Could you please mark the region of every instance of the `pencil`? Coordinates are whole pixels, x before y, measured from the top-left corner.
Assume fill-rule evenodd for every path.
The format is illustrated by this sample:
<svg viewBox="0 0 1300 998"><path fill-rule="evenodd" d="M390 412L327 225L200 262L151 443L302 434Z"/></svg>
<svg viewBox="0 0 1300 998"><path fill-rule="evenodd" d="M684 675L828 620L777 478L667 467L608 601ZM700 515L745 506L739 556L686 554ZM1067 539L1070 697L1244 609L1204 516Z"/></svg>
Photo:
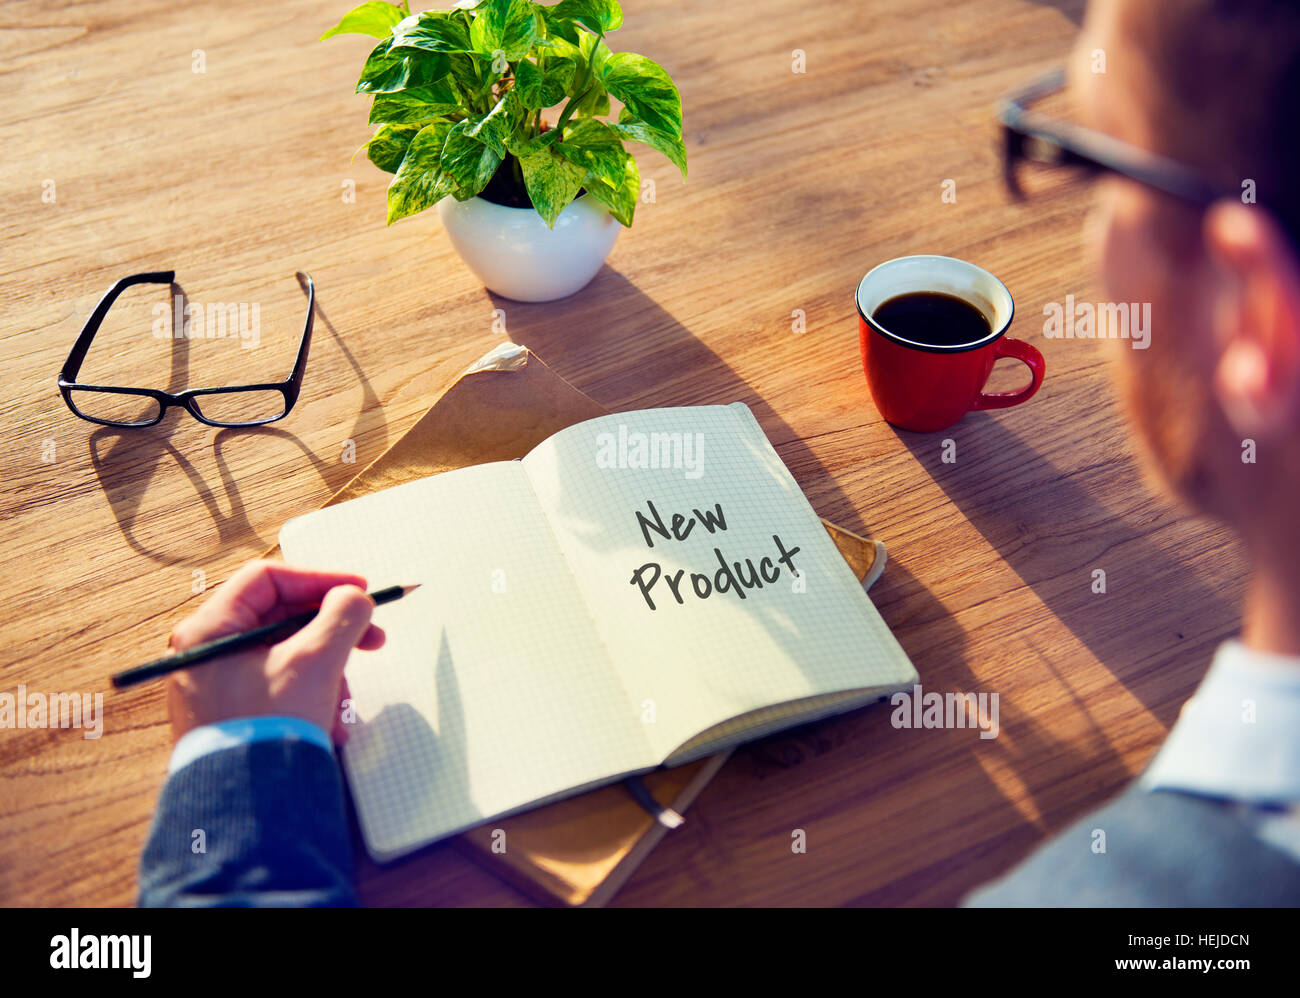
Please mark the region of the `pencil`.
<svg viewBox="0 0 1300 998"><path fill-rule="evenodd" d="M225 636L173 655L168 656L111 676L112 687L120 689L154 679L178 670L201 664L235 652L259 645L276 643L299 631L314 619L318 612L319 607L290 617L276 623L265 625L249 631ZM418 584L389 587L369 594L376 606L397 600L418 588Z"/></svg>

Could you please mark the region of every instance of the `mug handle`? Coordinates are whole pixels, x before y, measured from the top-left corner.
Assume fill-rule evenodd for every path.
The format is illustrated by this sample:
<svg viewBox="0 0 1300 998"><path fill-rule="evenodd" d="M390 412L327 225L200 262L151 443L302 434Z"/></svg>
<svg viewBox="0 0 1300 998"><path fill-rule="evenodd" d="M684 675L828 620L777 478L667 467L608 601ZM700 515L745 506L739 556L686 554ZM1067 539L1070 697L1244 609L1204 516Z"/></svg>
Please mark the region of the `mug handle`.
<svg viewBox="0 0 1300 998"><path fill-rule="evenodd" d="M1031 380L1028 386L1017 391L988 393L981 392L972 405L972 410L985 410L1007 408L1026 401L1033 396L1042 384L1045 373L1045 362L1040 352L1027 342L1003 337L994 343L994 360L1006 357L1017 359L1030 368Z"/></svg>

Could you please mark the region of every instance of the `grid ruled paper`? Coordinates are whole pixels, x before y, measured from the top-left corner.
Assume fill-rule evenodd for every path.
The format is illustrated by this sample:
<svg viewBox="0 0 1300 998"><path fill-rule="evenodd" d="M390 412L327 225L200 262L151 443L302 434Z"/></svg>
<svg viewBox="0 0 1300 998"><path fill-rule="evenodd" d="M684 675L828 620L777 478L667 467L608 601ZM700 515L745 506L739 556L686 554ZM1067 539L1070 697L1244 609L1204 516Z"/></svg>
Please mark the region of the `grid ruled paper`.
<svg viewBox="0 0 1300 998"><path fill-rule="evenodd" d="M915 671L746 405L654 409L599 417L559 432L533 449L523 463L628 693L661 760L706 729L775 703L851 689L898 689L915 682ZM773 583L747 590L743 600L732 590L699 598L690 584L692 575L715 576L721 566L717 551L749 580L765 556L781 571ZM683 541L642 529L635 513L648 514L650 502L668 525L674 513L695 519ZM635 433L660 442L659 467L638 467L631 442ZM650 591L653 611L631 575L648 562L660 565L660 580ZM783 541L802 580L778 564L774 533ZM716 513L720 504L726 527L710 532L696 510ZM682 570L679 602L664 580ZM689 433L697 453L684 448Z"/></svg>
<svg viewBox="0 0 1300 998"><path fill-rule="evenodd" d="M369 853L382 861L531 802L596 780L651 766L657 761L638 726L628 722L630 707L518 461L471 467L409 483L317 511L286 523L279 536L285 559L300 565L361 573L373 589L420 582L419 591L376 610L374 620L388 632L385 648L351 655L346 674L358 718L342 756Z"/></svg>

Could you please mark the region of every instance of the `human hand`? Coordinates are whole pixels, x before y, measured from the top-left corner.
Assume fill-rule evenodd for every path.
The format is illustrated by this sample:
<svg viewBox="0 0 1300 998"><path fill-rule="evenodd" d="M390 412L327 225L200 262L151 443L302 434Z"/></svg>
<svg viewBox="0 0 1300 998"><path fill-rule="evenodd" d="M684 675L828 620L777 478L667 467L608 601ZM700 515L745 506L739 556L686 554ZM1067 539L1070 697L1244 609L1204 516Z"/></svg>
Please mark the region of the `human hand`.
<svg viewBox="0 0 1300 998"><path fill-rule="evenodd" d="M169 643L172 651L183 651L214 639L278 621L320 605L319 613L306 627L277 644L245 650L217 661L174 673L168 681L168 701L174 741L195 727L238 718L273 715L301 717L329 732L337 745L346 742L347 730L340 718L340 703L349 697L342 670L352 649L375 650L385 642L383 630L369 623L374 605L365 592L366 579L350 574L315 571L266 560L250 562L225 581L200 608L174 626Z"/></svg>

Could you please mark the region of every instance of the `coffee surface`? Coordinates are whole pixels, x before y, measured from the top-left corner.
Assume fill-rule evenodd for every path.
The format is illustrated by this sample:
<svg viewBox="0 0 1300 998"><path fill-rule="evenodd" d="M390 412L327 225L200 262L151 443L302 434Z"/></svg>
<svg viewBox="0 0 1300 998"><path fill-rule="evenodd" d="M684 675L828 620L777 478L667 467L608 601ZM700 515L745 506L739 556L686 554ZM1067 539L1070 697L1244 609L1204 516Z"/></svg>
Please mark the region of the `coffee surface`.
<svg viewBox="0 0 1300 998"><path fill-rule="evenodd" d="M880 305L873 314L873 320L896 336L915 342L933 346L959 346L976 342L988 336L993 329L987 318L977 307L959 297L941 292L911 292L893 297Z"/></svg>

